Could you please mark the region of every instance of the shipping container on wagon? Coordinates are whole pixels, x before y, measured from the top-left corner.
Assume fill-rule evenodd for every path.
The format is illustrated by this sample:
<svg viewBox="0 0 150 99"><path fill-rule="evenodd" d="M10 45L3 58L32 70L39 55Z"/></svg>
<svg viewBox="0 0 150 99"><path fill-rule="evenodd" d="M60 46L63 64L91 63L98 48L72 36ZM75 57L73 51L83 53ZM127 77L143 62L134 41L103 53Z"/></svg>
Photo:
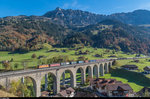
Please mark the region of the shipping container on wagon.
<svg viewBox="0 0 150 99"><path fill-rule="evenodd" d="M83 63L84 63L84 61L79 61L76 63L80 63L78 64Z"/></svg>
<svg viewBox="0 0 150 99"><path fill-rule="evenodd" d="M66 62L66 65L70 65L70 62Z"/></svg>
<svg viewBox="0 0 150 99"><path fill-rule="evenodd" d="M96 62L103 62L101 61L103 60L100 59L96 60Z"/></svg>
<svg viewBox="0 0 150 99"><path fill-rule="evenodd" d="M66 65L66 63L60 63L61 67L62 66Z"/></svg>
<svg viewBox="0 0 150 99"><path fill-rule="evenodd" d="M70 62L70 64L77 64L77 62Z"/></svg>
<svg viewBox="0 0 150 99"><path fill-rule="evenodd" d="M89 60L89 62L96 62L96 60Z"/></svg>
<svg viewBox="0 0 150 99"><path fill-rule="evenodd" d="M48 63L47 65L38 65L38 69L43 68L49 68L49 67Z"/></svg>
<svg viewBox="0 0 150 99"><path fill-rule="evenodd" d="M83 61L86 63L88 63L88 60Z"/></svg>
<svg viewBox="0 0 150 99"><path fill-rule="evenodd" d="M105 60L101 59L98 59L97 62L103 62Z"/></svg>
<svg viewBox="0 0 150 99"><path fill-rule="evenodd" d="M55 67L60 66L60 63L55 63L57 64L50 64L50 67Z"/></svg>

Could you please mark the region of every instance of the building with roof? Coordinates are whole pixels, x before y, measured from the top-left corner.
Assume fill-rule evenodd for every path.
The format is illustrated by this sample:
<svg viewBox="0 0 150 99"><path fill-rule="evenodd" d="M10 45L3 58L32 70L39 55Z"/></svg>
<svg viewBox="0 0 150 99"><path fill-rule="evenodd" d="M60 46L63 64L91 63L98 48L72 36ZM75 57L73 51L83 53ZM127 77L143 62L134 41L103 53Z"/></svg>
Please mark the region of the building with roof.
<svg viewBox="0 0 150 99"><path fill-rule="evenodd" d="M144 72L148 74L150 74L150 66L146 66L144 69Z"/></svg>
<svg viewBox="0 0 150 99"><path fill-rule="evenodd" d="M58 96L63 97L74 97L75 93L75 90L72 88L70 87L66 89L59 92L58 95Z"/></svg>
<svg viewBox="0 0 150 99"><path fill-rule="evenodd" d="M125 84L120 83L116 84L109 84L105 86L105 90L107 94L109 97L113 97L117 96L118 98L118 96L125 97L133 97L134 96L133 91L133 89L128 85L130 84Z"/></svg>
<svg viewBox="0 0 150 99"><path fill-rule="evenodd" d="M77 91L77 92L74 97L99 97L94 93L90 93L82 91Z"/></svg>
<svg viewBox="0 0 150 99"><path fill-rule="evenodd" d="M127 96L131 97L134 96L133 91L133 90L128 84L124 84L120 81L116 81L116 79L104 79L98 78L100 79L90 79L90 86L92 90L95 90L96 89L99 93L104 94L107 96L112 97L117 96L121 96L125 97Z"/></svg>
<svg viewBox="0 0 150 99"><path fill-rule="evenodd" d="M128 70L138 70L138 66L134 65L123 65L122 68Z"/></svg>

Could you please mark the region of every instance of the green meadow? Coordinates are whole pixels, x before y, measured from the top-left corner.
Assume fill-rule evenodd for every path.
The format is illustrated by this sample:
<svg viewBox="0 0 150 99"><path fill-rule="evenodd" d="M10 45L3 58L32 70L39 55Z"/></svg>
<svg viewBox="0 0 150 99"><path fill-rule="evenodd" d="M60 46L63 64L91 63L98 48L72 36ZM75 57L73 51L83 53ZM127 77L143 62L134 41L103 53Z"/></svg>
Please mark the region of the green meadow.
<svg viewBox="0 0 150 99"><path fill-rule="evenodd" d="M77 50L66 48L51 48L53 47L49 48L42 49L38 51L31 51L27 53L23 54L16 53L12 53L7 51L1 51L0 54L0 62L5 60L9 60L9 61L13 59L13 60L10 64L13 70L17 70L25 68L24 67L22 63L25 61L26 61L26 68L34 68L38 65L38 61L40 60L45 61L50 58L55 57L60 55L64 55L69 57L69 59L73 60L77 60L79 56L80 57L83 56L87 58L89 59L87 60L110 58L109 56L111 55L115 55L116 57L113 58L119 58L134 57L137 55L135 54L125 53L121 51L116 51L112 50L106 51L108 49L100 48L95 48L97 49L90 47L85 47L81 49ZM139 62L137 63L132 60L117 60L117 61L116 65L112 66L112 69L110 73L108 74L106 74L102 77L100 78L111 78L115 79L124 83L128 83L133 89L136 93L137 92L143 88L144 86L149 87L150 87L149 81L150 82L149 78L150 75L143 75L139 73L142 72L144 67L146 66L150 66L150 62L148 60L144 59L139 59ZM131 64L136 65L139 67L139 70L135 71L130 71L124 70L120 68L123 65L127 65ZM75 53L81 51L83 52L88 51L88 54L84 55L76 55ZM81 81L81 73L77 73L77 83L80 83ZM70 74L68 73L65 74L66 79L69 78L70 78ZM0 63L0 70L4 70L4 68L2 65L2 63ZM41 83L41 84L44 88L44 77ZM95 57L96 54L102 55L102 57ZM48 52L51 50L57 50L57 52ZM36 56L34 59L31 57L34 53ZM39 56L44 56L44 58L38 59ZM18 66L17 68L14 68L14 67L17 62ZM66 52L61 51L63 50L66 50ZM61 79L62 81L62 76Z"/></svg>
<svg viewBox="0 0 150 99"><path fill-rule="evenodd" d="M102 48L104 49L99 48L95 49L90 47L84 47L84 48L77 50L77 51L69 49L70 48L48 48L42 49L38 51L31 51L27 53L23 54L16 53L12 53L7 51L0 51L0 69L2 70L5 68L2 65L1 61L5 61L6 60L10 61L12 58L13 60L10 64L13 70L17 70L24 69L23 62L27 62L24 64L26 64L26 68L34 68L39 64L39 60L46 62L47 60L47 59L61 55L64 55L69 57L69 59L73 60L77 60L78 57L83 56L89 59L90 60L94 59L98 59L111 58L108 56L112 55L116 55L118 57L135 57L135 54L123 53L122 51L118 51L113 54L113 50L109 50L109 52L106 52L107 49ZM75 55L75 52L81 51L85 51L87 50L89 51L87 55ZM96 57L93 55L97 55L95 54L99 54L99 55L103 54L103 56L101 57ZM60 52L49 52L49 50L56 50ZM36 58L34 58L30 57L34 54L36 55ZM44 56L44 58L38 59L39 56ZM17 66L19 67L15 68L15 64L19 65ZM66 50L66 52L62 52L62 50Z"/></svg>

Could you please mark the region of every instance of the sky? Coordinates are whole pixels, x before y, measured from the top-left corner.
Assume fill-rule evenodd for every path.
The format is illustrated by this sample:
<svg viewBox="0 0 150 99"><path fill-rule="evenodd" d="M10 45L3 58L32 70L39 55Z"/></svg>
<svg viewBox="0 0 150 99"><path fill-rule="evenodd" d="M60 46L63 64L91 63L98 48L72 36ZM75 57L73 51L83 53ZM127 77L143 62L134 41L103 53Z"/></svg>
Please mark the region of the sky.
<svg viewBox="0 0 150 99"><path fill-rule="evenodd" d="M150 0L0 0L0 17L11 16L26 15L28 16L33 15L37 15L39 16L45 14L46 12L54 10L57 7L59 7L63 9L78 9L80 10L87 11L98 14L103 14L108 15L114 13L127 12L131 12L138 9L143 9L150 10Z"/></svg>

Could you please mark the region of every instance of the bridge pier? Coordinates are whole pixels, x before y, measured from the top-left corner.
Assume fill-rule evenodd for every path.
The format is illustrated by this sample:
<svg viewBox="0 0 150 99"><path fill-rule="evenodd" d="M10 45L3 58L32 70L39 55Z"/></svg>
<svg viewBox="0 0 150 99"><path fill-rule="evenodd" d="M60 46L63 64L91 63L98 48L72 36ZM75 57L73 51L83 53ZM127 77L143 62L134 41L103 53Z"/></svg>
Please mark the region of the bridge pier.
<svg viewBox="0 0 150 99"><path fill-rule="evenodd" d="M9 78L7 76L6 78L6 90L8 91L11 86L10 83L11 83Z"/></svg>
<svg viewBox="0 0 150 99"><path fill-rule="evenodd" d="M106 73L109 73L109 69L110 69L109 65L111 64L107 63L106 69Z"/></svg>
<svg viewBox="0 0 150 99"><path fill-rule="evenodd" d="M75 88L76 86L76 73L75 73L71 76L73 76L71 79L71 87Z"/></svg>
<svg viewBox="0 0 150 99"><path fill-rule="evenodd" d="M24 86L24 77L21 78L21 82ZM23 91L22 97L24 97L24 93Z"/></svg>
<svg viewBox="0 0 150 99"><path fill-rule="evenodd" d="M104 65L101 65L100 68L100 72L101 76L104 76Z"/></svg>
<svg viewBox="0 0 150 99"><path fill-rule="evenodd" d="M39 80L35 83L37 84L33 84L34 86L35 93L36 97L40 97L41 95L41 81Z"/></svg>
<svg viewBox="0 0 150 99"><path fill-rule="evenodd" d="M65 86L65 70L62 75L63 78L62 81L63 86Z"/></svg>
<svg viewBox="0 0 150 99"><path fill-rule="evenodd" d="M48 74L45 74L45 92L47 90L48 84Z"/></svg>
<svg viewBox="0 0 150 99"><path fill-rule="evenodd" d="M60 76L62 75L59 75L59 70L56 70L56 87L57 85L56 89L56 93L57 95L60 91Z"/></svg>
<svg viewBox="0 0 150 99"><path fill-rule="evenodd" d="M93 78L93 69L92 66L90 70L88 70L88 76L92 78Z"/></svg>
<svg viewBox="0 0 150 99"><path fill-rule="evenodd" d="M99 65L96 71L96 78L99 78Z"/></svg>
<svg viewBox="0 0 150 99"><path fill-rule="evenodd" d="M86 80L86 70L87 69L83 68L83 74L81 71L81 84L85 84Z"/></svg>

